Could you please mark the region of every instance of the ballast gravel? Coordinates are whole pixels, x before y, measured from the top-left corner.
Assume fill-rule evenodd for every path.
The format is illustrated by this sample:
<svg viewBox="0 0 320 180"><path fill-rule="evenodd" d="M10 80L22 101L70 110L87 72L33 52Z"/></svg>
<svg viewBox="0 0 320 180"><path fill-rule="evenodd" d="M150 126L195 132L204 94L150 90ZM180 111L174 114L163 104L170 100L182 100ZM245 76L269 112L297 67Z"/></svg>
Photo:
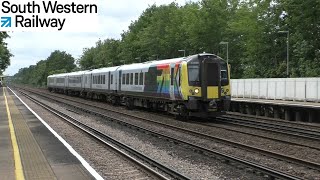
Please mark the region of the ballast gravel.
<svg viewBox="0 0 320 180"><path fill-rule="evenodd" d="M52 128L64 139L93 167L102 178L110 180L129 179L153 179L152 177L142 171L130 162L120 156L110 148L107 147L97 142L80 131L75 129L74 127L55 116L51 113L45 110L41 107L35 104L28 99L23 96L19 95L20 98L26 103ZM59 107L55 108L58 109Z"/></svg>
<svg viewBox="0 0 320 180"><path fill-rule="evenodd" d="M210 160L205 156L194 152L190 149L175 145L176 144L138 132L135 130L129 129L117 124L105 122L98 118L94 118L89 115L80 115L80 113L75 113L74 110L67 110L71 108L62 106L46 100L40 100L55 109L60 110L85 123L108 134L118 140L136 149L154 159L166 165L175 169L179 172L193 179L264 179L264 177L254 174L249 170L236 168L236 167L223 163L219 160ZM89 162L89 164L107 179L109 179L109 173L112 172L112 168L114 162L102 157L109 152L96 142L89 142L91 138L85 138L82 133L79 132L62 121L31 102L27 99L21 96L24 101L36 112L69 143L77 151ZM119 177L119 179L129 179L127 178L123 178Z"/></svg>

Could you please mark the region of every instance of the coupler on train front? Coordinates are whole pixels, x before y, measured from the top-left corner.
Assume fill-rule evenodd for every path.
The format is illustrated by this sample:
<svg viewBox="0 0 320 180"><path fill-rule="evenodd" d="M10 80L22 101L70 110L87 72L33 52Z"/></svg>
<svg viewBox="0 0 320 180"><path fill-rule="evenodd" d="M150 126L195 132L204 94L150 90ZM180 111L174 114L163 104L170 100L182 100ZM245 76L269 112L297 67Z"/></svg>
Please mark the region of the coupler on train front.
<svg viewBox="0 0 320 180"><path fill-rule="evenodd" d="M195 99L190 99L186 104L186 108L187 108L189 112L189 116L205 118L216 117L223 115L227 114L226 113L229 109L231 103L231 99L229 98L222 98L224 99L220 99L214 100L214 99L206 101L199 100Z"/></svg>

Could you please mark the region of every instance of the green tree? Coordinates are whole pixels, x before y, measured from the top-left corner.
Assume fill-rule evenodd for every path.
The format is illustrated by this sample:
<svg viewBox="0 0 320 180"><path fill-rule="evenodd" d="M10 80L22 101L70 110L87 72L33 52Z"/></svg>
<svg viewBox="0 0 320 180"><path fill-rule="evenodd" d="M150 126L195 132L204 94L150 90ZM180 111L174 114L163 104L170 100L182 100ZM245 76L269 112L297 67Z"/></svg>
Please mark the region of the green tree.
<svg viewBox="0 0 320 180"><path fill-rule="evenodd" d="M64 51L61 51L57 50L53 52L52 52L48 58L46 60L46 71L48 74L49 75L53 74L54 71L64 69L68 72L70 72L77 66L74 64L75 60L70 53L69 54Z"/></svg>
<svg viewBox="0 0 320 180"><path fill-rule="evenodd" d="M14 82L20 84L26 84L34 86L45 86L47 82L47 78L49 75L61 73L70 72L76 68L76 66L74 63L74 58L69 54L63 51L61 51L55 50L57 51L52 52L49 57L45 60L43 60L39 61L36 65L32 65L27 68L24 68L20 69L18 73L14 75Z"/></svg>
<svg viewBox="0 0 320 180"><path fill-rule="evenodd" d="M293 77L320 76L320 18L320 0L307 0L303 1L295 0L287 1L281 0L280 2L285 14L284 18L285 22L283 28L290 31L290 48L291 46L290 55L291 53L290 63L292 75Z"/></svg>
<svg viewBox="0 0 320 180"><path fill-rule="evenodd" d="M0 76L4 70L10 65L10 59L13 55L10 52L7 47L7 43L4 40L7 38L9 38L9 35L5 32L0 32Z"/></svg>

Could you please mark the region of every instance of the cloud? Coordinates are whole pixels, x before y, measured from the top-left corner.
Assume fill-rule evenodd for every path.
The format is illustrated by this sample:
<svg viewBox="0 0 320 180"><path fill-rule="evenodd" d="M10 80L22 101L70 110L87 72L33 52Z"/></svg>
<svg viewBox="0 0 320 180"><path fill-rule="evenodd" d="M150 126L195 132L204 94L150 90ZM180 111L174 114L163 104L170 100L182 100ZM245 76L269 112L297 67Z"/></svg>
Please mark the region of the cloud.
<svg viewBox="0 0 320 180"><path fill-rule="evenodd" d="M78 58L81 56L83 48L93 47L99 39L113 38L120 39L120 35L122 32L127 30L131 22L137 20L143 11L151 5L156 4L156 5L169 4L174 0L134 0L136 1L128 0L99 0L99 14L101 21L101 26L96 33L81 33L77 32L73 33L59 32L20 32L8 33L12 37L6 41L11 52L14 56L11 60L11 65L4 73L8 75L14 75L20 68L27 67L31 65L35 65L38 61L46 59L53 50L61 50L71 54L73 57ZM175 0L180 6L190 1L182 0Z"/></svg>

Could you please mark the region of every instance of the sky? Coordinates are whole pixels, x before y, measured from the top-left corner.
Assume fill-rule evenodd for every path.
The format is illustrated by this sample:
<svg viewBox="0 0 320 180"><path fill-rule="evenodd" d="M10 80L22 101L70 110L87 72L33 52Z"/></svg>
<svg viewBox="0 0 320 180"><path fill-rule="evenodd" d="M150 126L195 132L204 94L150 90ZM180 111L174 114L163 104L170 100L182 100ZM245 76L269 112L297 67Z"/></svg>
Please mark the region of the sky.
<svg viewBox="0 0 320 180"><path fill-rule="evenodd" d="M137 20L143 11L151 5L156 4L156 5L169 4L174 1L180 5L183 5L190 0L101 0L101 6L99 6L99 17L103 22L99 30L95 33L84 33L76 32L72 33L68 32L12 32L8 34L12 37L6 40L9 49L14 56L11 59L11 64L3 74L11 76L18 72L20 68L28 67L31 65L35 65L39 60L44 60L55 50L65 51L70 54L76 59L80 57L84 48L92 47L99 39L103 40L109 38L113 38L120 39L120 35L122 32L127 30L131 22ZM195 2L199 0L191 0Z"/></svg>

